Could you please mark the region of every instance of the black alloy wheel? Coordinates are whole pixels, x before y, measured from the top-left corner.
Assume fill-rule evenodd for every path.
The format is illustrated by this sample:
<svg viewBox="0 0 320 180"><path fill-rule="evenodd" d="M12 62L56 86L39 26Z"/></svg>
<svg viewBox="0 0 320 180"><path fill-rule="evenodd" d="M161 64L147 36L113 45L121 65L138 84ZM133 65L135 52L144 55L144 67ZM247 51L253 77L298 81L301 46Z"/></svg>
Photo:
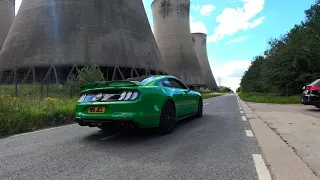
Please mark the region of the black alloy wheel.
<svg viewBox="0 0 320 180"><path fill-rule="evenodd" d="M176 114L175 105L170 101L166 101L164 105L163 106L161 114L159 126L158 131L161 134L167 134L172 133L176 123Z"/></svg>
<svg viewBox="0 0 320 180"><path fill-rule="evenodd" d="M201 97L198 104L198 111L196 115L196 117L202 117L203 113L203 101Z"/></svg>

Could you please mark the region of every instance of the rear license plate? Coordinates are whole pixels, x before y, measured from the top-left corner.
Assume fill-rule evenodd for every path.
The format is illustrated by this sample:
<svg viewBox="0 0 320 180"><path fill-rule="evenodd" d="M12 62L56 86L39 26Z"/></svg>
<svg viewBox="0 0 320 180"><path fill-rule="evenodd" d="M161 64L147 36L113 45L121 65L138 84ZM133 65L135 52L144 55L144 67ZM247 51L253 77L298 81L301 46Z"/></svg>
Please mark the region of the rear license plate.
<svg viewBox="0 0 320 180"><path fill-rule="evenodd" d="M101 114L105 112L105 107L89 107L88 112L88 113L92 113Z"/></svg>

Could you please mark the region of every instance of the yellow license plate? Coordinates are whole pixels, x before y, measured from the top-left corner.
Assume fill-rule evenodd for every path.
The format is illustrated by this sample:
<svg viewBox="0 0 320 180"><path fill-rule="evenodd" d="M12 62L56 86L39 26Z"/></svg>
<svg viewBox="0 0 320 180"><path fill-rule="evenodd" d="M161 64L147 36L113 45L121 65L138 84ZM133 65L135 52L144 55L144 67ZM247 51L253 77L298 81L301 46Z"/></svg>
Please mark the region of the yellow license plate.
<svg viewBox="0 0 320 180"><path fill-rule="evenodd" d="M89 113L97 113L98 114L106 112L105 111L105 107L89 107L88 112Z"/></svg>

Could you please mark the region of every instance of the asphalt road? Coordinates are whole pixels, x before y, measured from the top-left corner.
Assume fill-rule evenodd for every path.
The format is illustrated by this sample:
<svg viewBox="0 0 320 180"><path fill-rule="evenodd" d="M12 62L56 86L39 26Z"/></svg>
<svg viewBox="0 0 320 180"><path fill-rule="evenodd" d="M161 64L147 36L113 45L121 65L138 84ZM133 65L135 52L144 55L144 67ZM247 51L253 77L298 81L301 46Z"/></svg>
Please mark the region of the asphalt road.
<svg viewBox="0 0 320 180"><path fill-rule="evenodd" d="M248 122L243 121L235 94L204 100L204 116L199 119L190 119L179 123L172 134L161 136L156 135L149 131L129 132L116 136L111 136L102 132L97 128L82 127L74 125L32 133L13 136L0 140L0 179L20 179L41 180L50 179L54 180L77 179L117 179L121 180L130 179L157 179L162 180L185 179L221 179L250 180L259 179L253 158L253 154L261 154L254 137L247 137L245 130L251 129Z"/></svg>

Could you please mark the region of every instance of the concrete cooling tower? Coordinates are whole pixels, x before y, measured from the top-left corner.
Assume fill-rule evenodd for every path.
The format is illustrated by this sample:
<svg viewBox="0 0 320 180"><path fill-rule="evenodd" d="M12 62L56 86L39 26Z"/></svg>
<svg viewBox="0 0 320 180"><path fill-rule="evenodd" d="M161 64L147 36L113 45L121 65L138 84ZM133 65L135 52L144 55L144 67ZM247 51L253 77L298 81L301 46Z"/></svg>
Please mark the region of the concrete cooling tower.
<svg viewBox="0 0 320 180"><path fill-rule="evenodd" d="M208 88L215 89L213 90L218 90L218 86L217 85L211 69L210 64L208 59L207 50L207 35L203 33L192 33L192 39L197 56L202 70L203 78L204 76L204 81Z"/></svg>
<svg viewBox="0 0 320 180"><path fill-rule="evenodd" d="M203 80L201 70L193 44L192 39L190 28L190 0L154 0L152 4L152 9L154 24L154 32L157 43L164 62L168 69L168 73L177 77L187 84L200 85L204 84Z"/></svg>
<svg viewBox="0 0 320 180"><path fill-rule="evenodd" d="M15 15L15 0L0 0L0 50L6 38L10 28L13 22Z"/></svg>
<svg viewBox="0 0 320 180"><path fill-rule="evenodd" d="M43 82L47 80L51 82L62 83L81 67L85 65L92 64L98 65L105 76L106 80L123 79L144 75L162 74L166 72L166 68L163 62L149 23L143 4L142 0L76 0L23 0L15 21L11 28L6 41L0 54L0 67L2 67L3 73L2 82L7 83L15 81L28 82Z"/></svg>

